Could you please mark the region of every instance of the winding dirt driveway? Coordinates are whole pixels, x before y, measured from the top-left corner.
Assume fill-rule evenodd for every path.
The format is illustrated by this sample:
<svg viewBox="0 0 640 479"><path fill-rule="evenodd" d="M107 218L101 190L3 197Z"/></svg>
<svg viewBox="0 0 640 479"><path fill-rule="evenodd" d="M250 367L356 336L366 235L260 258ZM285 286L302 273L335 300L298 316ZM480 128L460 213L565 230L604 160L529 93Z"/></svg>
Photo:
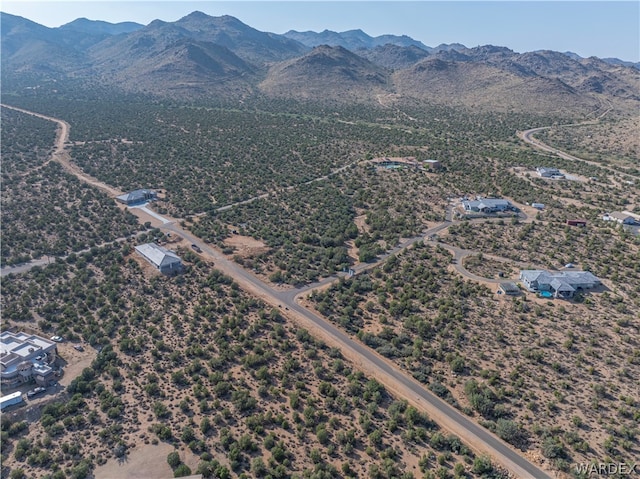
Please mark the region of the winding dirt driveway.
<svg viewBox="0 0 640 479"><path fill-rule="evenodd" d="M77 177L82 181L95 187L103 191L113 198L122 194L122 192L86 174L76 165L71 162L71 158L66 145L69 140L70 125L66 121L56 118L4 104L0 104L0 107L9 109L53 122L57 124L58 126L54 148L51 157L48 161L55 161L61 165L71 174Z"/></svg>

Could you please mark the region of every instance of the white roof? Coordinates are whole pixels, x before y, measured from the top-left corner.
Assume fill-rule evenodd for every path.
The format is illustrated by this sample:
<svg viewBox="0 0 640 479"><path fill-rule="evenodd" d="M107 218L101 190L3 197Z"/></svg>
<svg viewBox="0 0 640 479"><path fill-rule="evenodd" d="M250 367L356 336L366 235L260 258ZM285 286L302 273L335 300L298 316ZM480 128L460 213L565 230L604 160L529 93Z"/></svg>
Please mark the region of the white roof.
<svg viewBox="0 0 640 479"><path fill-rule="evenodd" d="M13 371L18 365L24 361L30 361L38 355L52 350L56 348L56 343L42 337L22 332L17 332L3 331L0 335L0 363L3 373L7 373Z"/></svg>
<svg viewBox="0 0 640 479"><path fill-rule="evenodd" d="M10 400L21 396L23 394L19 391L17 391L12 393L11 393L4 396L0 397L0 402L3 403L8 400Z"/></svg>
<svg viewBox="0 0 640 479"><path fill-rule="evenodd" d="M178 262L181 262L180 258L174 253L154 243L147 243L135 247L136 250L155 265L159 268L163 266Z"/></svg>
<svg viewBox="0 0 640 479"><path fill-rule="evenodd" d="M55 347L55 343L42 337L22 332L15 333L8 331L3 331L0 335L0 356L3 357L8 354L12 353L22 357L28 357L36 351L39 350L46 350L52 347Z"/></svg>
<svg viewBox="0 0 640 479"><path fill-rule="evenodd" d="M484 199L473 201L465 201L464 203L469 205L469 207L474 207L482 208L486 207L493 208L499 206L506 206L504 207L512 206L508 200L496 198L482 198Z"/></svg>

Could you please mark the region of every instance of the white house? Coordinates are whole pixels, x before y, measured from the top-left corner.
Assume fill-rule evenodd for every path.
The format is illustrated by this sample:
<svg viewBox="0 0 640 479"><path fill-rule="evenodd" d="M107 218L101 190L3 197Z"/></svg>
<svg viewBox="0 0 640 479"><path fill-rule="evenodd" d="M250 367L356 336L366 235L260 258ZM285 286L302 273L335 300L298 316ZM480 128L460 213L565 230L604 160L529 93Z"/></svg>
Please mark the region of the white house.
<svg viewBox="0 0 640 479"><path fill-rule="evenodd" d="M537 167L536 170L539 176L547 178L561 178L565 176L557 169L557 168L545 167Z"/></svg>
<svg viewBox="0 0 640 479"><path fill-rule="evenodd" d="M633 217L622 212L611 212L613 213L608 213L604 215L602 219L605 221L615 221L620 224L625 225L635 225L637 220Z"/></svg>
<svg viewBox="0 0 640 479"><path fill-rule="evenodd" d="M474 212L491 213L509 211L518 211L516 207L507 200L496 198L480 198L474 201L463 201L462 204L465 211Z"/></svg>
<svg viewBox="0 0 640 479"><path fill-rule="evenodd" d="M20 332L3 331L0 335L0 378L4 387L15 387L21 384L34 380L40 385L46 386L54 377L54 369L49 365L55 361L57 354L57 347L56 343L36 335Z"/></svg>

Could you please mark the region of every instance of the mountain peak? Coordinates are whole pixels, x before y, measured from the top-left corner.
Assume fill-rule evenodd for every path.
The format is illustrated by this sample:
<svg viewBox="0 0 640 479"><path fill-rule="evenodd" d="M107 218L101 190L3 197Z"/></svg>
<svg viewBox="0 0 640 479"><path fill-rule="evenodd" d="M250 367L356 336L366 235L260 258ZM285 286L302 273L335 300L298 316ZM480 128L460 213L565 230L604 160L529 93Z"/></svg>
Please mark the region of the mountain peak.
<svg viewBox="0 0 640 479"><path fill-rule="evenodd" d="M342 32L337 32L326 29L319 33L311 31L300 32L292 30L285 33L284 36L297 41L308 47L312 48L318 45L325 44L332 46L341 46L349 50L353 51L361 49L370 49L387 44L392 44L400 46L415 46L429 52L430 48L406 35L399 36L387 34L376 37L372 37L360 29L349 30Z"/></svg>
<svg viewBox="0 0 640 479"><path fill-rule="evenodd" d="M80 32L94 35L97 34L102 34L115 35L123 33L129 33L140 29L144 27L143 25L133 22L123 22L114 24L109 22L98 20L90 20L85 17L81 17L57 28L60 30L64 30Z"/></svg>

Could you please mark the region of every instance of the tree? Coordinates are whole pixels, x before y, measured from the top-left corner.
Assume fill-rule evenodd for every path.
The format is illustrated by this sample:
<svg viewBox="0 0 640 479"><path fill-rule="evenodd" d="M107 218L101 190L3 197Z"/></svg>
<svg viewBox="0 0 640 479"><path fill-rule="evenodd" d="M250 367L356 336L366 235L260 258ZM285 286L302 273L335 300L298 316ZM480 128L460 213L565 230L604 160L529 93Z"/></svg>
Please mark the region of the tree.
<svg viewBox="0 0 640 479"><path fill-rule="evenodd" d="M499 437L513 445L520 446L526 439L526 435L517 423L513 421L499 418L496 423L496 432Z"/></svg>
<svg viewBox="0 0 640 479"><path fill-rule="evenodd" d="M191 470L187 465L182 463L174 470L174 477L176 478L180 477L184 477L192 475L192 471Z"/></svg>
<svg viewBox="0 0 640 479"><path fill-rule="evenodd" d="M493 467L490 458L486 456L482 455L483 456L478 456L474 459L472 471L477 474L488 474L493 471Z"/></svg>
<svg viewBox="0 0 640 479"><path fill-rule="evenodd" d="M178 452L177 451L173 451L167 455L167 461L171 468L175 470L181 463L182 462Z"/></svg>

